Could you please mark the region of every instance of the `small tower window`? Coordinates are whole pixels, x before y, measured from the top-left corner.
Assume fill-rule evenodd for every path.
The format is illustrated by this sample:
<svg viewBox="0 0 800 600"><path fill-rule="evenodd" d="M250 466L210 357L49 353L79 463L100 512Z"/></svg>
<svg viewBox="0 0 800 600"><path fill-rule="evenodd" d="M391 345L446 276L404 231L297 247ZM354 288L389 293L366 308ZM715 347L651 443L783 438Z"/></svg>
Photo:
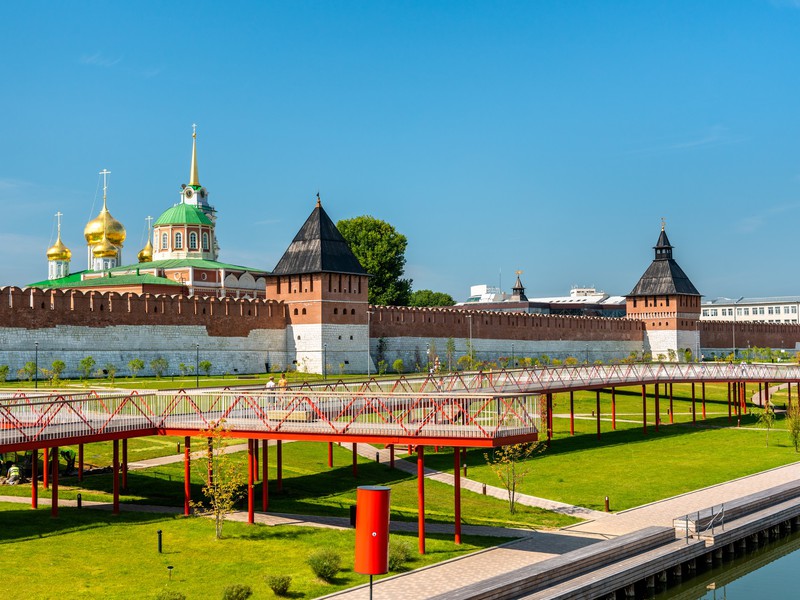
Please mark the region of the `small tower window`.
<svg viewBox="0 0 800 600"><path fill-rule="evenodd" d="M205 232L202 235L202 244L204 252L209 250L209 234Z"/></svg>
<svg viewBox="0 0 800 600"><path fill-rule="evenodd" d="M305 315L307 314L307 309L305 308L302 309L302 314Z"/></svg>
<svg viewBox="0 0 800 600"><path fill-rule="evenodd" d="M163 233L161 239L161 246L162 250L166 250L168 247L168 237L167 233Z"/></svg>
<svg viewBox="0 0 800 600"><path fill-rule="evenodd" d="M338 308L334 308L333 312L334 314L338 314Z"/></svg>
<svg viewBox="0 0 800 600"><path fill-rule="evenodd" d="M192 231L189 235L189 249L192 250L196 250L198 246L197 245L197 233Z"/></svg>
<svg viewBox="0 0 800 600"><path fill-rule="evenodd" d="M183 242L182 237L182 233L180 232L176 232L175 235L175 249L182 249L182 244Z"/></svg>

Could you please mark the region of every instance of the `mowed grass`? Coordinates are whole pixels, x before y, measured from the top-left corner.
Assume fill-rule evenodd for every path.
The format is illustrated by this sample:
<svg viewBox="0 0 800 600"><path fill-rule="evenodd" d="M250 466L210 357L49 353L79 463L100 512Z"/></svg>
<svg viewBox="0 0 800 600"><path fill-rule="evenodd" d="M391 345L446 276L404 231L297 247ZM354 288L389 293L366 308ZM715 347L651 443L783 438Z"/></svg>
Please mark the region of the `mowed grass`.
<svg viewBox="0 0 800 600"><path fill-rule="evenodd" d="M207 519L178 517L140 513L127 513L114 517L106 511L62 508L58 519L51 519L47 510L32 511L13 504L0 503L0 547L7 567L3 574L2 597L9 600L19 598L56 599L75 598L130 599L154 598L163 588L183 593L190 599L221 599L225 587L234 584L251 585L255 598L275 598L265 581L267 574L284 574L292 577L290 592L294 598L312 598L367 582L369 577L353 573L354 531L281 526L273 527L226 522L223 540L215 540L213 523ZM404 539L412 549L412 558L406 568L417 568L503 542L497 538L466 537L460 547L444 536L428 536L426 554L418 555L413 535L391 534L392 544ZM332 548L341 554L343 569L332 584L318 580L305 562L308 556L320 548ZM163 554L157 552L157 530L163 531ZM167 566L173 566L171 578Z"/></svg>

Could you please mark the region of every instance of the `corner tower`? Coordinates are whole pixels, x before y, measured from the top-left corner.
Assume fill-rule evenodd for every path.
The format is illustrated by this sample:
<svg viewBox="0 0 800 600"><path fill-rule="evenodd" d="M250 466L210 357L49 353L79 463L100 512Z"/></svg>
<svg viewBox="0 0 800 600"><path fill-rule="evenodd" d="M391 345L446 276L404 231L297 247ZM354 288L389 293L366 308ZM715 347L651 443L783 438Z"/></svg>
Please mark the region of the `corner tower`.
<svg viewBox="0 0 800 600"><path fill-rule="evenodd" d="M369 335L368 328L368 275L333 222L322 207L318 194L316 206L287 249L267 280L267 298L285 302L288 312L287 341L287 363L296 362L297 370L318 373L367 372Z"/></svg>
<svg viewBox="0 0 800 600"><path fill-rule="evenodd" d="M696 324L700 317L701 295L674 259L672 254L673 246L669 243L663 220L661 230L656 246L654 259L633 289L626 297L627 317L642 320L644 327L644 351L651 353L654 359L669 359L673 352L675 359L680 359L687 348L693 353L698 346L698 334Z"/></svg>

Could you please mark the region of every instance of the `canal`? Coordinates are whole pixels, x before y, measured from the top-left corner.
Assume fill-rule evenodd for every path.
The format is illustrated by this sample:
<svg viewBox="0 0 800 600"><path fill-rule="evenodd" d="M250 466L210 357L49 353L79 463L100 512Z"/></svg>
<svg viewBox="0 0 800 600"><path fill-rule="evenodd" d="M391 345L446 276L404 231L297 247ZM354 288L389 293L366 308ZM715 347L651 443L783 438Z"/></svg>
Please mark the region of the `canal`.
<svg viewBox="0 0 800 600"><path fill-rule="evenodd" d="M737 549L733 556L726 554L728 558L710 565L698 562L696 575L692 577L685 575L682 582L671 581L668 589L648 596L657 600L751 600L757 598L792 598L797 594L797 578L800 571L800 530L782 537L762 542L757 546L743 552Z"/></svg>

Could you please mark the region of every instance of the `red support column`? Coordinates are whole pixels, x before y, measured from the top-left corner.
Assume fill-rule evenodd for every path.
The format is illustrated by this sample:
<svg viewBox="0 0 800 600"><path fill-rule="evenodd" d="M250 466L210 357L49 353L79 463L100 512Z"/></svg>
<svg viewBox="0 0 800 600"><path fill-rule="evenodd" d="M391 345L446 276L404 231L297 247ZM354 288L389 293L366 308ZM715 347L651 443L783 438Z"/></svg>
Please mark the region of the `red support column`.
<svg viewBox="0 0 800 600"><path fill-rule="evenodd" d="M646 385L642 385L642 400L643 422L643 433L647 435L646 404Z"/></svg>
<svg viewBox="0 0 800 600"><path fill-rule="evenodd" d="M184 442L184 515L189 517L190 513L191 487L190 456L190 437L185 435Z"/></svg>
<svg viewBox="0 0 800 600"><path fill-rule="evenodd" d="M276 452L277 454L277 475L276 473L277 489L279 493L283 490L282 467L282 440L277 440Z"/></svg>
<svg viewBox="0 0 800 600"><path fill-rule="evenodd" d="M395 468L395 448L394 444L389 445L390 453L390 468L393 469Z"/></svg>
<svg viewBox="0 0 800 600"><path fill-rule="evenodd" d="M425 513L424 490L424 446L417 446L418 497L418 549L420 554L425 554Z"/></svg>
<svg viewBox="0 0 800 600"><path fill-rule="evenodd" d="M333 443L329 441L328 446L328 467L331 468L333 467Z"/></svg>
<svg viewBox="0 0 800 600"><path fill-rule="evenodd" d="M460 458L461 448L454 448L454 530L455 528L454 540L455 544L460 545L461 543L461 491Z"/></svg>
<svg viewBox="0 0 800 600"><path fill-rule="evenodd" d="M257 482L259 481L259 455L258 451L259 443L257 439L253 439L254 453L254 481Z"/></svg>
<svg viewBox="0 0 800 600"><path fill-rule="evenodd" d="M248 487L247 491L248 513L248 524L254 524L254 473L255 475L254 444L255 440L251 439L248 439Z"/></svg>
<svg viewBox="0 0 800 600"><path fill-rule="evenodd" d="M764 400L763 407L765 408L769 406L770 404L770 399L769 382L764 382Z"/></svg>
<svg viewBox="0 0 800 600"><path fill-rule="evenodd" d="M78 481L81 482L83 481L84 469L84 444L80 443L78 450Z"/></svg>
<svg viewBox="0 0 800 600"><path fill-rule="evenodd" d="M59 450L57 446L53 448L52 475L51 506L51 516L54 518L58 517L58 488L59 466Z"/></svg>
<svg viewBox="0 0 800 600"><path fill-rule="evenodd" d="M701 382L701 389L702 411L702 419L705 420L706 418L706 401L705 382Z"/></svg>
<svg viewBox="0 0 800 600"><path fill-rule="evenodd" d="M357 450L357 444L353 442L352 447L352 465L353 477L356 478L358 477L358 473Z"/></svg>
<svg viewBox="0 0 800 600"><path fill-rule="evenodd" d="M732 383L728 382L727 387L727 404L729 421L730 423L732 415L731 410L731 384Z"/></svg>
<svg viewBox="0 0 800 600"><path fill-rule="evenodd" d="M548 393L546 396L546 416L547 438L548 445L552 438L553 432L552 401L552 393Z"/></svg>
<svg viewBox="0 0 800 600"><path fill-rule="evenodd" d="M601 437L601 432L600 409L600 390L596 390L596 426L597 438L600 439Z"/></svg>
<svg viewBox="0 0 800 600"><path fill-rule="evenodd" d="M112 472L113 482L112 480L113 497L112 514L118 515L120 511L119 500L119 476L120 472L119 453L119 440L114 439L112 443L113 449L113 461Z"/></svg>
<svg viewBox="0 0 800 600"><path fill-rule="evenodd" d="M127 492L128 485L127 476L128 472L127 449L127 439L122 439L122 462L121 466L122 470L122 490Z"/></svg>
<svg viewBox="0 0 800 600"><path fill-rule="evenodd" d="M674 400L673 391L673 385L671 382L669 385L669 402L670 406L669 410L670 418L670 424L674 424L674 409L673 398Z"/></svg>
<svg viewBox="0 0 800 600"><path fill-rule="evenodd" d="M657 432L659 431L660 413L660 397L659 392L660 384L657 383L655 386L654 407L655 417L655 431Z"/></svg>
<svg viewBox="0 0 800 600"><path fill-rule="evenodd" d="M267 513L269 500L268 493L268 485L269 481L268 466L268 440L266 439L262 441L262 511Z"/></svg>
<svg viewBox="0 0 800 600"><path fill-rule="evenodd" d="M49 460L50 454L49 448L45 447L43 451L43 486L45 490L49 488L49 482L51 465Z"/></svg>
<svg viewBox="0 0 800 600"><path fill-rule="evenodd" d="M612 396L611 400L612 404L612 430L616 430L616 391L615 387L612 387Z"/></svg>
<svg viewBox="0 0 800 600"><path fill-rule="evenodd" d="M32 453L31 474L31 505L33 509L38 509L38 449L33 449Z"/></svg>
<svg viewBox="0 0 800 600"><path fill-rule="evenodd" d="M570 401L570 434L574 436L575 432L574 425L574 392L570 391L569 395Z"/></svg>
<svg viewBox="0 0 800 600"><path fill-rule="evenodd" d="M696 425L696 409L695 384L693 381L691 384L692 413L692 423Z"/></svg>

